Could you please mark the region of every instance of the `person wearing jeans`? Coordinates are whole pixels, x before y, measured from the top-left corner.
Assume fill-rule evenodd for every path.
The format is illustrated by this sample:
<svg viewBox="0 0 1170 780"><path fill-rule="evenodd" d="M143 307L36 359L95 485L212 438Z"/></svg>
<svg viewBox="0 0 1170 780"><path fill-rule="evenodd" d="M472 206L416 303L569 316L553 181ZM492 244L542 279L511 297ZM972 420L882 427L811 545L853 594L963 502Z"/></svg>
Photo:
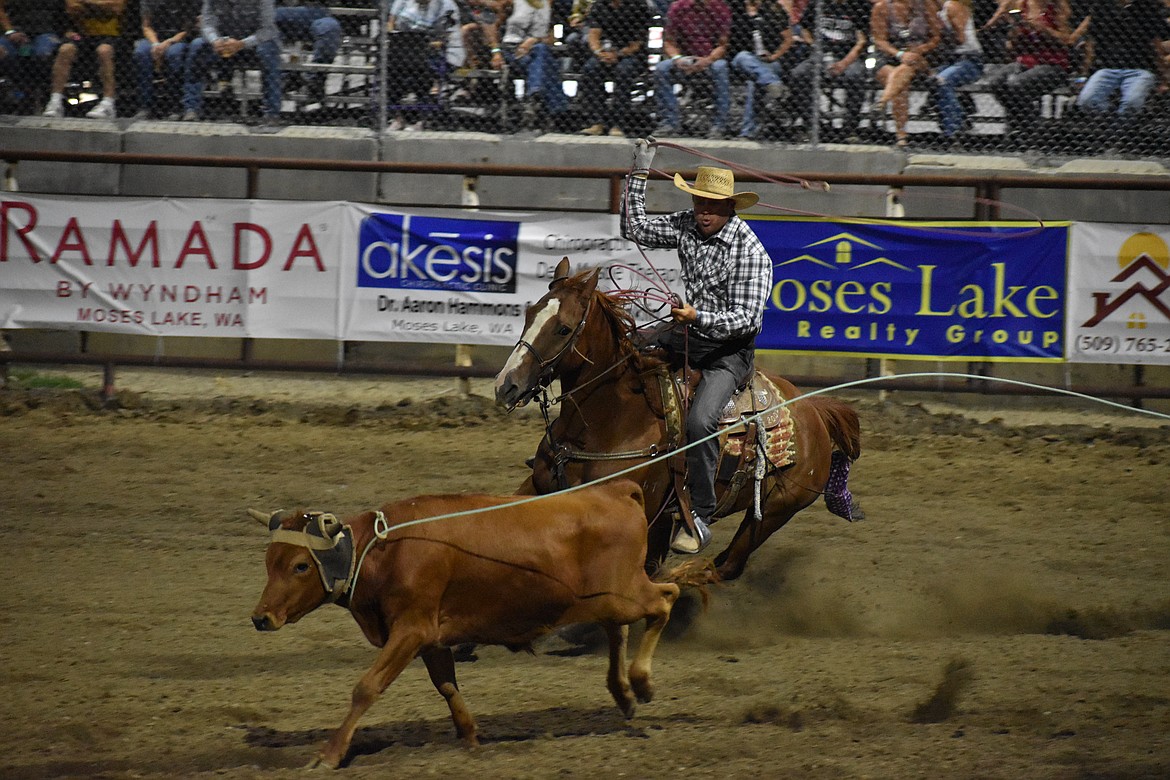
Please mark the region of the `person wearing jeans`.
<svg viewBox="0 0 1170 780"><path fill-rule="evenodd" d="M757 88L764 92L770 104L774 105L788 95L788 91L781 81L781 61L793 47L794 39L787 14L781 5L773 0L742 0L732 8L732 29L730 41L731 65L733 69L747 76L743 116L739 136L745 138L756 138L761 130L758 115L760 101L756 97Z"/></svg>
<svg viewBox="0 0 1170 780"><path fill-rule="evenodd" d="M180 96L190 42L198 35L198 19L202 4L201 0L142 0L141 7L142 38L137 41L132 55L137 79L139 109L134 118L143 119L164 113L156 103L155 80L157 75L162 75L167 90L171 97L169 110L175 110Z"/></svg>
<svg viewBox="0 0 1170 780"><path fill-rule="evenodd" d="M274 0L203 0L201 37L192 43L188 59L183 99L183 120L188 121L202 118L204 88L214 62L241 57L259 62L262 76L262 103L265 122L272 123L279 117L282 98L280 37L275 22Z"/></svg>
<svg viewBox="0 0 1170 780"><path fill-rule="evenodd" d="M560 62L550 47L551 8L545 0L518 0L513 2L506 20L497 17L494 24L485 26L484 33L492 54L491 65L493 69L502 69L506 63L524 74L527 103L526 111L534 123L539 123L544 115L562 114L568 107L568 97L564 94L560 74Z"/></svg>
<svg viewBox="0 0 1170 780"><path fill-rule="evenodd" d="M940 128L945 138L952 139L963 128L964 116L957 92L958 88L977 81L983 73L983 49L977 37L968 0L947 0L940 11L941 37L940 49L948 53L946 60L937 65L934 72L936 105L938 109Z"/></svg>
<svg viewBox="0 0 1170 780"><path fill-rule="evenodd" d="M300 3L296 0L285 0L275 10L275 21L283 42L293 41L312 44L311 63L328 64L333 62L340 48L343 35L340 22L332 16L326 6L317 2ZM308 80L310 92L319 98L324 94L325 73L316 73Z"/></svg>
<svg viewBox="0 0 1170 780"><path fill-rule="evenodd" d="M755 339L762 329L764 312L772 284L772 261L750 225L736 213L758 203L758 194L735 191L734 174L730 169L699 165L693 186L676 173L673 184L692 197L692 209L650 217L645 211L645 193L656 146L654 138L635 142L633 166L621 207L620 234L643 248L676 248L687 300L671 305L671 319L682 328L664 333L663 345L685 355L691 367L704 371L687 414L687 486L694 525L693 531L684 524L673 537L671 550L692 555L707 546L716 507L715 472L719 454L719 438L710 436L717 430L720 414L736 390L753 376Z"/></svg>
<svg viewBox="0 0 1170 780"><path fill-rule="evenodd" d="M1097 118L1109 118L1120 131L1128 131L1144 107L1147 99L1158 84L1159 55L1165 56L1169 51L1170 29L1163 6L1154 0L1098 0L1074 34L1075 39L1087 33L1092 43L1092 64L1095 68L1084 85L1076 100L1077 108ZM1115 112L1112 103L1115 95L1118 99Z"/></svg>
<svg viewBox="0 0 1170 780"><path fill-rule="evenodd" d="M731 12L723 0L675 0L668 13L663 42L663 58L655 67L655 95L658 111L658 127L654 134L658 136L680 135L682 127L678 100L673 90L674 84L705 76L711 79L715 104L715 112L707 134L708 138L722 138L726 134L730 103L730 70L726 57L731 28Z"/></svg>

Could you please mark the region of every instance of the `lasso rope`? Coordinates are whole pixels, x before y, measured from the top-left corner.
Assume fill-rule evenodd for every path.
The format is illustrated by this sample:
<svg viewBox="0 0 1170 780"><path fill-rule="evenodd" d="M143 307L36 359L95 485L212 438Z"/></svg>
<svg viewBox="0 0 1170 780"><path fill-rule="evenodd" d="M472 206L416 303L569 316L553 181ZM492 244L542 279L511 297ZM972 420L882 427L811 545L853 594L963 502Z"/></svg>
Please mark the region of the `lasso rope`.
<svg viewBox="0 0 1170 780"><path fill-rule="evenodd" d="M1065 395L1135 413L1143 414L1170 421L1170 414L1132 407L1105 399L1061 388L1052 387L1019 380L953 372L913 372L904 374L863 378L803 393L793 398L785 400L757 413L743 418L743 423L754 422L760 418L803 399L844 389L878 383L886 380L924 378L946 378L971 379L988 382L994 382L1036 390ZM677 453L719 436L721 432L717 431L711 434L670 452L589 482L567 488L554 494L547 494L527 497L492 507L455 512L407 521L392 526L390 530L402 529L417 525L506 509L542 500L552 495L560 495L577 491L596 484L628 474L667 459Z"/></svg>

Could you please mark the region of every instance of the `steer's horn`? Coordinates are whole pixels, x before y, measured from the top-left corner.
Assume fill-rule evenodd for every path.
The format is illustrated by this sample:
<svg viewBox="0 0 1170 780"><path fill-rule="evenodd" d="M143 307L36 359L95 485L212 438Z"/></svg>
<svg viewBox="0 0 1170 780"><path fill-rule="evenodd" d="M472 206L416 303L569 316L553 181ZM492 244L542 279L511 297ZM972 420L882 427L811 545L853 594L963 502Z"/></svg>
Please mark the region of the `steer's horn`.
<svg viewBox="0 0 1170 780"><path fill-rule="evenodd" d="M324 538L331 539L342 530L343 526L336 516L330 513L322 513L318 519L319 527Z"/></svg>
<svg viewBox="0 0 1170 780"><path fill-rule="evenodd" d="M263 525L267 526L270 518L269 515L249 507L247 513L254 519Z"/></svg>

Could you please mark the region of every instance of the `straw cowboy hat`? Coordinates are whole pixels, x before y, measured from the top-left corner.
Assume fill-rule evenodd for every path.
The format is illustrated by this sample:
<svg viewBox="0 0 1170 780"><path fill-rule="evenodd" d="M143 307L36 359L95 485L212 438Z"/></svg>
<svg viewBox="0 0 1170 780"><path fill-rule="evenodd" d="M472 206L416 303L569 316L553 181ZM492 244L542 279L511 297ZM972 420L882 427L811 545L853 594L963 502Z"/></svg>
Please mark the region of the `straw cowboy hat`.
<svg viewBox="0 0 1170 780"><path fill-rule="evenodd" d="M727 168L700 166L697 170L695 181L693 186L687 184L680 174L674 174L674 185L681 190L699 197L718 200L729 199L733 200L737 210L748 209L759 201L758 193L750 192L734 193L735 184L733 172Z"/></svg>

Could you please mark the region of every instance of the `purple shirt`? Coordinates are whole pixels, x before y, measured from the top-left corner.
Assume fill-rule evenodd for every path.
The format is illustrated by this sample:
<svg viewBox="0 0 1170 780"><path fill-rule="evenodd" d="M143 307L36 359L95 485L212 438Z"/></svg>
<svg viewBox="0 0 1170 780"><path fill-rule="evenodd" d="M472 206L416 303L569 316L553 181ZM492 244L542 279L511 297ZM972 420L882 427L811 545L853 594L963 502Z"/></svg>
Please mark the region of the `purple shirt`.
<svg viewBox="0 0 1170 780"><path fill-rule="evenodd" d="M666 36L673 40L684 55L702 57L707 55L729 36L731 24L731 11L723 0L675 0L668 10Z"/></svg>

